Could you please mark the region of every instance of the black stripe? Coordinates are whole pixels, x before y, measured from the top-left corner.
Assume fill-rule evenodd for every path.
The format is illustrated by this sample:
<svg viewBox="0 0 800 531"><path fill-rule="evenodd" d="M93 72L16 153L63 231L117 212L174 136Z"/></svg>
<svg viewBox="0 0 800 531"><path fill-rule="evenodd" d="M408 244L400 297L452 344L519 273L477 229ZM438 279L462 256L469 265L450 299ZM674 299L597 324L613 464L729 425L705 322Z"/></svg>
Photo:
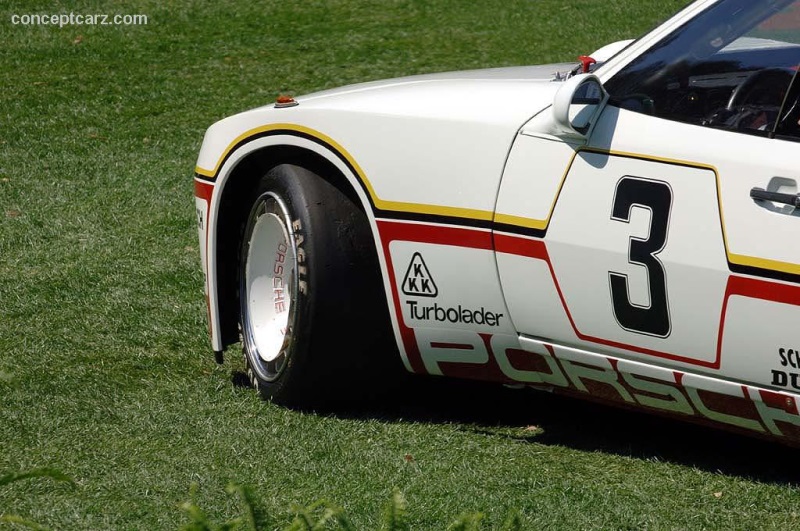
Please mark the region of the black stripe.
<svg viewBox="0 0 800 531"><path fill-rule="evenodd" d="M339 159L356 177L370 203L376 218L412 221L487 229L518 235L544 239L548 229L536 229L510 224L453 216L384 210L377 208L364 182L359 178L359 174L347 158L329 143L313 135L290 129L276 129L255 134L242 140L230 149L220 163L213 177L195 174L196 179L212 183L217 179L219 171L234 152L251 141L261 138L279 135L295 136L309 140L325 148L336 155ZM731 272L795 283L800 283L800 275L750 266L734 264L728 261L728 265ZM590 148L583 148L578 151L626 158L630 158L713 171L708 167L695 164L661 160L640 156L614 153ZM717 196L719 204L719 190Z"/></svg>
<svg viewBox="0 0 800 531"><path fill-rule="evenodd" d="M205 175L200 174L196 172L195 171L194 177L199 180L213 184L215 181L216 177L209 177Z"/></svg>
<svg viewBox="0 0 800 531"><path fill-rule="evenodd" d="M540 239L544 239L547 233L547 228L543 229L538 229L503 223L496 223L492 225L494 231L507 233L524 236L532 237Z"/></svg>
<svg viewBox="0 0 800 531"><path fill-rule="evenodd" d="M361 179L357 170L343 154L338 151L335 147L321 139L310 134L292 130L276 130L259 134L256 138L263 136L271 136L280 134L294 136L306 139L316 143L329 151L334 153L339 159L350 171L354 175L361 186L365 196L367 197L373 211L377 212L378 210L375 205L372 197L366 185Z"/></svg>
<svg viewBox="0 0 800 531"><path fill-rule="evenodd" d="M465 227L487 229L491 229L493 225L490 220L484 220L454 216L396 211L374 209L375 217L377 218L391 220L414 221L433 224L446 225L453 225Z"/></svg>
<svg viewBox="0 0 800 531"><path fill-rule="evenodd" d="M717 169L707 166L686 162L664 160L632 154L623 154L608 152L591 148L583 148L578 151L612 156L649 161L658 163L691 168L712 171L715 176L715 187L717 194L717 207L719 210L719 220L722 233L725 234L725 228L723 225L723 217L721 199L721 195L719 187L720 176ZM800 275L769 269L732 263L728 260L729 271L735 273L762 278L766 278L794 283L800 283ZM727 256L728 251L726 238L724 241Z"/></svg>
<svg viewBox="0 0 800 531"><path fill-rule="evenodd" d="M332 152L337 156L357 178L370 203L372 210L377 211L373 199L365 185L358 176L358 173L351 163L336 149L333 146L317 137L306 133L289 129L275 129L254 134L242 140L233 146L226 154L220 162L213 177L199 176L202 180L213 182L217 179L220 170L235 151L249 143L258 139L272 136L283 135L293 136L303 138L314 142Z"/></svg>
<svg viewBox="0 0 800 531"><path fill-rule="evenodd" d="M729 261L728 262L729 268L732 272L757 277L773 279L788 282L800 284L800 275L791 273L745 265L735 264Z"/></svg>

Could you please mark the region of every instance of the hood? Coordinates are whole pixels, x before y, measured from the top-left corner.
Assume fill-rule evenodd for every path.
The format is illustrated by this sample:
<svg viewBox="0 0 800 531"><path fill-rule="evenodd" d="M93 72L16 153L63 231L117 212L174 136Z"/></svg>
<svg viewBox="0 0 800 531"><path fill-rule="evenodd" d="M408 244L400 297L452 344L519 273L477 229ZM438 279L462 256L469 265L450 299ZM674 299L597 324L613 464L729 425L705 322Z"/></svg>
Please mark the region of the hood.
<svg viewBox="0 0 800 531"><path fill-rule="evenodd" d="M558 63L544 65L507 67L460 71L417 75L355 84L317 92L304 96L304 100L341 94L372 90L382 88L438 81L476 80L493 81L552 81L556 78L556 74L570 71L575 67L575 63Z"/></svg>
<svg viewBox="0 0 800 531"><path fill-rule="evenodd" d="M514 67L423 75L357 84L296 97L297 106L277 108L272 104L228 117L214 124L207 130L198 161L198 169L214 168L224 152L257 132L278 124L289 124L317 131L356 151L378 139L392 138L403 143L425 139L431 146L440 145L443 138L457 139L480 146L482 150L493 149L503 157L520 127L538 113L552 104L555 93L563 83L554 81L556 73L570 70L575 65L569 63L535 66Z"/></svg>

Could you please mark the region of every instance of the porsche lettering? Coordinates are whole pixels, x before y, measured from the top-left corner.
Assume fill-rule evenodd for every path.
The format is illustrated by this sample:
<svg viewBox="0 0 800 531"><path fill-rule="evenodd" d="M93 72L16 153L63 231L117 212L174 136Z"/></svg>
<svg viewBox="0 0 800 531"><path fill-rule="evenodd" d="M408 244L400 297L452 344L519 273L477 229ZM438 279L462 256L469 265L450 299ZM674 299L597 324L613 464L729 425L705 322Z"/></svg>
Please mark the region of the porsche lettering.
<svg viewBox="0 0 800 531"><path fill-rule="evenodd" d="M284 272L284 265L288 248L285 242L280 242L277 247L273 270L273 299L276 312L281 313L286 310L285 299L285 293L283 276Z"/></svg>
<svg viewBox="0 0 800 531"><path fill-rule="evenodd" d="M431 374L446 375L459 372L454 367L460 363L471 365L479 364L489 366L495 363L501 368L500 381L560 389L574 393L601 396L608 400L622 403L637 404L650 409L684 416L697 417L757 433L770 432L775 435L785 435L786 425L800 426L800 413L793 398L787 395L758 391L744 386L727 385L709 378L695 378L678 371L664 371L656 374L646 366L550 344L534 342L536 348L523 351L528 358L539 358L541 368L547 367L546 371L536 369L520 370L512 367L508 357L508 347L501 336L493 336L484 341L476 334L473 340L461 335L454 344L445 333L439 338L426 334L419 344ZM776 419L785 425L783 430L775 423Z"/></svg>

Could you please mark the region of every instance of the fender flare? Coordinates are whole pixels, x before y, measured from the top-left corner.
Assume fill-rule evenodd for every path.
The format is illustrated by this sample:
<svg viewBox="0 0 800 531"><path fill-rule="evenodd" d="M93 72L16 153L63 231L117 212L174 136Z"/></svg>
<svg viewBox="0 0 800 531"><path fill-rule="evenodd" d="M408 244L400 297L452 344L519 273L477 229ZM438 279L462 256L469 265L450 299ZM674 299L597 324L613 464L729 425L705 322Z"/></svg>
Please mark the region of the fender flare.
<svg viewBox="0 0 800 531"><path fill-rule="evenodd" d="M236 177L236 170L242 162L271 148L292 147L321 157L337 170L351 188L367 215L381 270L387 301L391 301L391 287L389 283L388 267L383 252L376 219L376 212L395 209L399 205L378 199L365 173L347 150L325 134L306 127L292 124L272 124L248 131L235 139L220 155L213 169L197 167L195 171L195 194L199 200L206 200L205 229L205 242L199 242L206 247L200 251L204 258L205 285L207 297L208 318L212 347L219 361L226 345L223 338L220 308L220 265L218 229L221 218L222 200L225 196L226 189ZM389 311L397 345L405 366L410 368L400 335L395 306L389 303ZM272 166L284 162L279 157L269 162Z"/></svg>

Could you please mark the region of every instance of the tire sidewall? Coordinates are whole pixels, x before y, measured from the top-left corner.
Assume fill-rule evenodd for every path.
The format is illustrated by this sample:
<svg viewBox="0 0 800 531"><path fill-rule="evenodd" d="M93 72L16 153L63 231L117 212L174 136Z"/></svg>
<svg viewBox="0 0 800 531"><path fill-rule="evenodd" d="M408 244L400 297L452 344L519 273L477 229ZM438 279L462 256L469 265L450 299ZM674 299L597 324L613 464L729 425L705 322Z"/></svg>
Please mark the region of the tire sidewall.
<svg viewBox="0 0 800 531"><path fill-rule="evenodd" d="M308 252L309 235L306 229L311 226L307 206L306 188L310 185L291 171L291 167L280 166L269 171L259 182L251 196L255 198L250 207L250 213L245 224L240 253L239 284L243 352L250 382L265 398L281 402L299 402L303 382L301 376L308 361L310 332L313 326L313 308L310 285L313 254ZM250 311L245 295L245 269L250 246L250 242L260 204L268 197L275 197L284 207L287 218L283 228L295 250L296 265L291 297L292 314L289 323L291 339L285 347L286 355L285 364L274 379L266 378L264 364L259 353L247 336L244 324Z"/></svg>

